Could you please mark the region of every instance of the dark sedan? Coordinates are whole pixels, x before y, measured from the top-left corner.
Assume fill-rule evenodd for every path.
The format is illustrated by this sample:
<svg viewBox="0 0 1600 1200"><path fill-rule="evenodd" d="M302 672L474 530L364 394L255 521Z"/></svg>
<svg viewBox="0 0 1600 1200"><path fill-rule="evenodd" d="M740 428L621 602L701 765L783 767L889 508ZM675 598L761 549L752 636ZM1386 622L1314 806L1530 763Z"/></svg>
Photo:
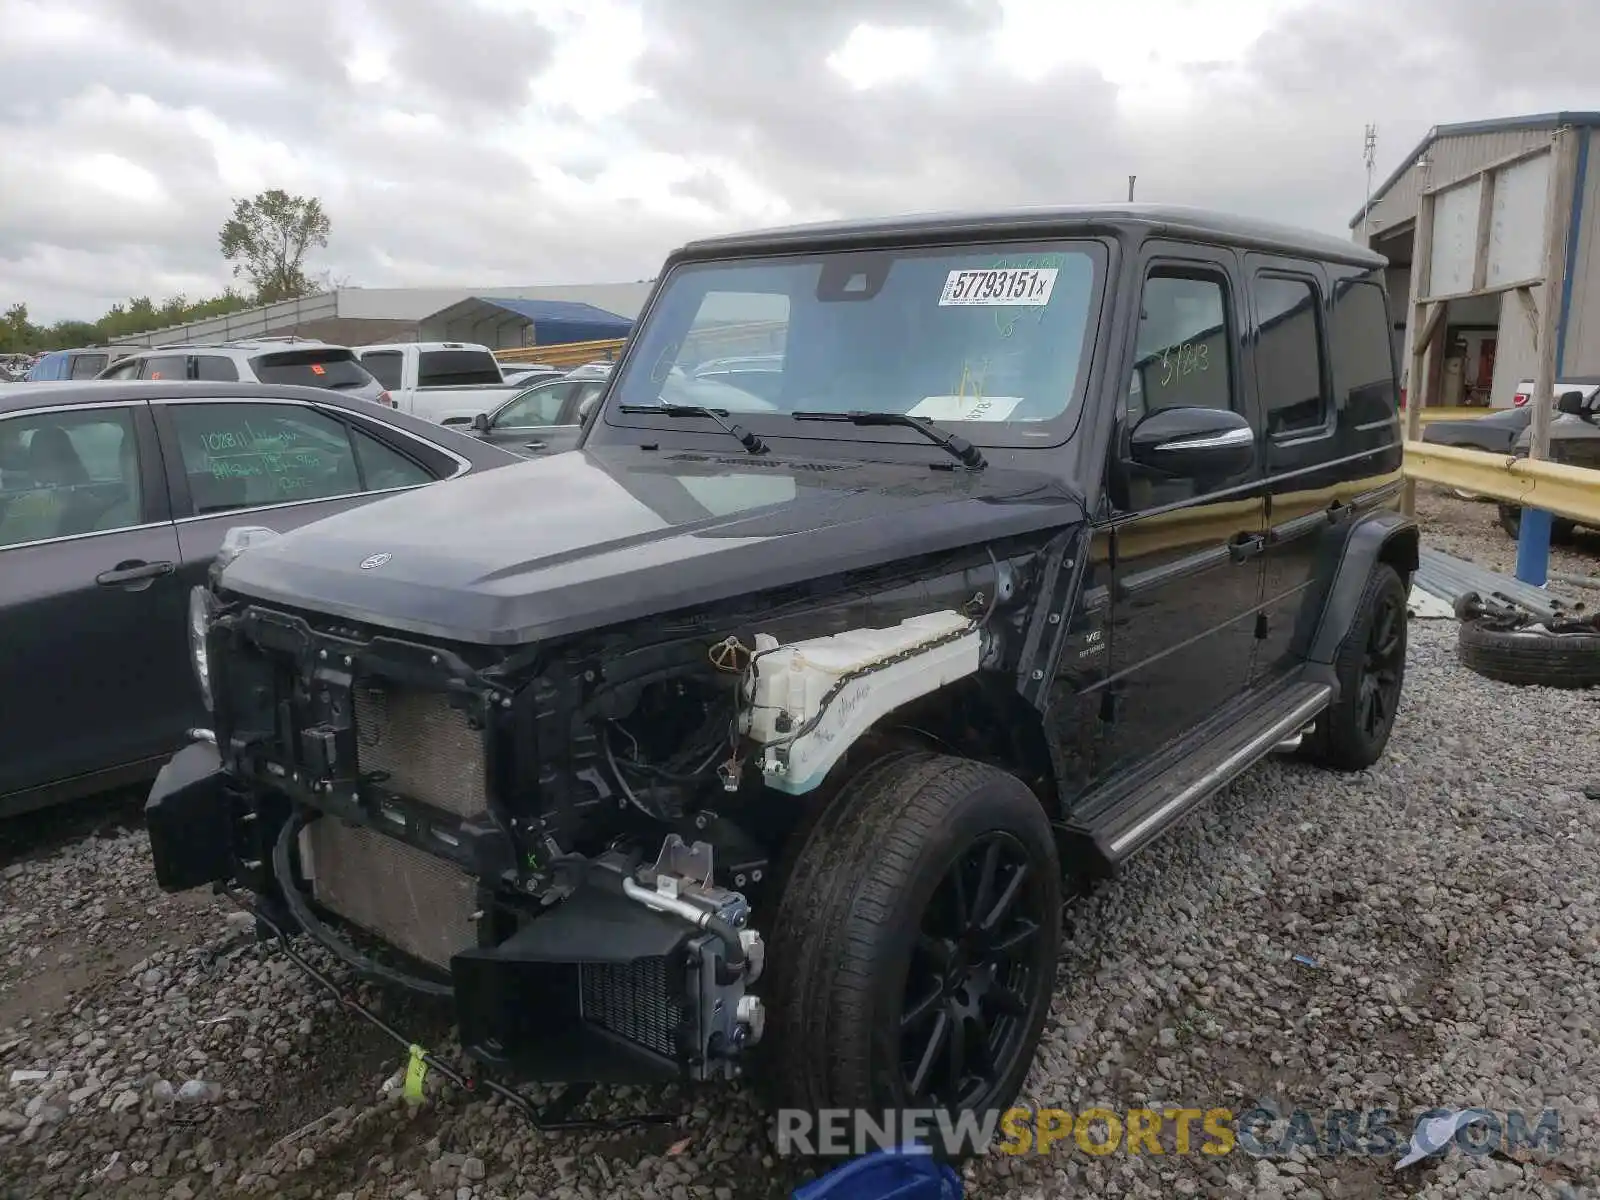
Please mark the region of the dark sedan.
<svg viewBox="0 0 1600 1200"><path fill-rule="evenodd" d="M1528 406L1495 411L1485 416L1432 422L1424 427L1422 438L1424 442L1499 453L1510 454L1518 436L1531 423L1533 412Z"/></svg>
<svg viewBox="0 0 1600 1200"><path fill-rule="evenodd" d="M12 386L0 391L0 816L152 776L205 715L190 664L186 625L189 589L202 581L228 529L246 524L286 530L400 491L520 461L508 451L433 423L320 389L254 384L109 381Z"/></svg>

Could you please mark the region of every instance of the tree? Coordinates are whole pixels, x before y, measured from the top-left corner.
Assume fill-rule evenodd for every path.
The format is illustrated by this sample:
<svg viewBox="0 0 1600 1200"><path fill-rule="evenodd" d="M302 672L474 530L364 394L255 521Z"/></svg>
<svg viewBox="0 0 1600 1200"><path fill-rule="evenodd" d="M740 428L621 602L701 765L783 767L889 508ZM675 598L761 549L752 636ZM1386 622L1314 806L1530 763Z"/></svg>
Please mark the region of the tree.
<svg viewBox="0 0 1600 1200"><path fill-rule="evenodd" d="M15 353L31 351L38 332L29 320L26 303L15 303L8 307L0 319L0 353Z"/></svg>
<svg viewBox="0 0 1600 1200"><path fill-rule="evenodd" d="M256 288L255 302L264 304L311 294L315 287L302 268L305 256L310 247L326 248L331 224L318 198L293 196L280 189L269 189L250 199L235 199L233 214L218 233L223 258L232 263L234 276L247 275Z"/></svg>

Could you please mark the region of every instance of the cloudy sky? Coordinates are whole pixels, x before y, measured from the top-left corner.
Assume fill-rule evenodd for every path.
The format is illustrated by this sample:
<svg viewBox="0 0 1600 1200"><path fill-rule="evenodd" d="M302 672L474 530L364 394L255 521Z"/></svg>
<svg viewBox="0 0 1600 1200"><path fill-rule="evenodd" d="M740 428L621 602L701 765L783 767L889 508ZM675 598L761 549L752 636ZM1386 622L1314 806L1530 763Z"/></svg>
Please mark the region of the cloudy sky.
<svg viewBox="0 0 1600 1200"><path fill-rule="evenodd" d="M307 266L364 286L597 282L648 278L671 245L707 232L826 217L961 206L1120 200L1134 172L1140 199L1222 206L1342 233L1363 198L1362 127L1378 123L1380 180L1434 123L1600 106L1600 5L1574 0L792 0L0 0L0 307L25 300L35 320L95 316L121 296L215 293L229 281L216 240L233 198L274 186L321 197L334 222L331 245Z"/></svg>

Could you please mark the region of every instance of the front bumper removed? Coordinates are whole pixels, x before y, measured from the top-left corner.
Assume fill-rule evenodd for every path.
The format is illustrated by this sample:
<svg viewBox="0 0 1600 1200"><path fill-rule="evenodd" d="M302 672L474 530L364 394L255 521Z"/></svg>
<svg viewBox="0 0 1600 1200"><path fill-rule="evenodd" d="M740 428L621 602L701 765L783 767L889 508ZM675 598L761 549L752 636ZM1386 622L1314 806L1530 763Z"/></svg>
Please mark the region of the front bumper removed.
<svg viewBox="0 0 1600 1200"><path fill-rule="evenodd" d="M690 880L671 879L661 890L677 896L681 884L711 897L716 916L696 923L651 894L643 897L632 872L600 861L586 862L572 893L530 919L510 919L488 886L476 917L478 944L458 949L434 981L361 953L333 927L340 915L322 909L301 892L301 877L292 860L304 825L345 819L293 804L275 791L240 788L224 769L215 746L199 741L180 752L161 770L145 807L158 884L168 892L211 886L254 892L252 907L267 920L260 929L304 932L365 978L425 990L451 999L463 1047L478 1061L518 1079L574 1083L614 1083L737 1076L742 1050L760 1036L759 1003L743 989L759 974L744 959L741 943L756 936L743 929L748 913L742 897ZM402 879L375 877L342 880L342 887L399 888Z"/></svg>

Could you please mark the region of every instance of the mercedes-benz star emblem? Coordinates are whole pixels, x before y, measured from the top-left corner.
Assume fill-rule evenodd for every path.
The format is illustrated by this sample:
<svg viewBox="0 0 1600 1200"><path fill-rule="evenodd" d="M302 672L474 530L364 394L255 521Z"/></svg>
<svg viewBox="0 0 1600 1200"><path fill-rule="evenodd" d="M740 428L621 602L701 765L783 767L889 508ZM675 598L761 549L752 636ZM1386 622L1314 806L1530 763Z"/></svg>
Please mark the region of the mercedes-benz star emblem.
<svg viewBox="0 0 1600 1200"><path fill-rule="evenodd" d="M368 570L380 567L389 562L392 557L390 553L385 552L372 555L363 560L359 565L361 570Z"/></svg>

